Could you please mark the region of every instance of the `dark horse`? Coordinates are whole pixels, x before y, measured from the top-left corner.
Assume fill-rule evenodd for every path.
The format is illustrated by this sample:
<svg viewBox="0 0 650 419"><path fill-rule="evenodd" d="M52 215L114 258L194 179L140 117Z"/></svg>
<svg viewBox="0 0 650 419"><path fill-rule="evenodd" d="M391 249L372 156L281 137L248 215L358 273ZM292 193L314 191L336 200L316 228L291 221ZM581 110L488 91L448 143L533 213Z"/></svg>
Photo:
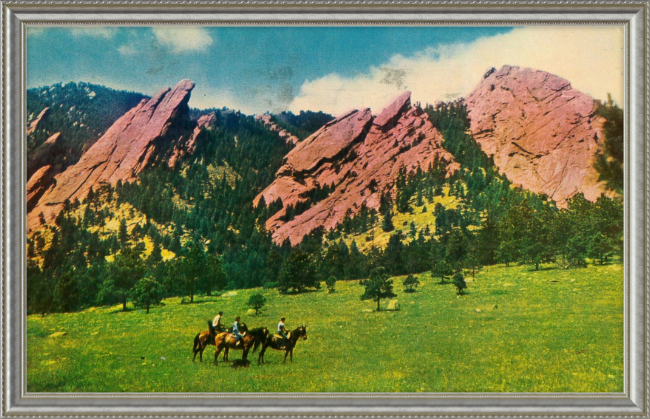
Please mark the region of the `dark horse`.
<svg viewBox="0 0 650 419"><path fill-rule="evenodd" d="M193 362L195 362L196 355L199 354L200 356L200 362L202 362L202 355L206 347L209 345L215 346L215 338L218 333L222 333L225 331L215 329L211 321L207 321L209 330L203 332L197 333L194 339L193 352L194 355ZM241 327L243 332L247 331L246 323L242 323ZM232 332L232 327L226 330L229 332ZM224 355L224 361L227 360L226 356L227 352Z"/></svg>
<svg viewBox="0 0 650 419"><path fill-rule="evenodd" d="M243 335L243 343L239 346L236 345L236 338L231 334L226 332L217 334L215 338L215 343L216 349L215 351L214 362L216 366L218 362L218 356L223 349L230 350L243 350L242 360L246 362L248 353L252 347L254 353L258 349L259 345L266 341L269 333L265 326L249 330L244 337ZM224 361L228 360L224 353Z"/></svg>
<svg viewBox="0 0 650 419"><path fill-rule="evenodd" d="M300 338L306 341L307 337L306 326L301 326L290 332L286 341L285 345L282 345L283 338L277 335L269 335L263 345L258 358L258 364L264 363L264 355L269 346L273 349L285 352L283 363L286 363L287 355L290 355L290 361L292 361L293 350Z"/></svg>

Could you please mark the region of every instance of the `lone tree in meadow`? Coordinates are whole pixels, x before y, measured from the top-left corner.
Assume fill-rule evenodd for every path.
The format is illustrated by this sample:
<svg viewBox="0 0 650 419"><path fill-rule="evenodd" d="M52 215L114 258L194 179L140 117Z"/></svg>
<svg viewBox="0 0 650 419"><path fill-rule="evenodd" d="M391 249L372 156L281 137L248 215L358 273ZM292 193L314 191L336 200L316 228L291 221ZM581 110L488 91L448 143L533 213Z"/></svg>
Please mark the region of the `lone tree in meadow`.
<svg viewBox="0 0 650 419"><path fill-rule="evenodd" d="M145 270L145 265L138 252L134 249L129 247L125 247L115 257L114 261L109 264L109 280L104 282L100 291L106 294L111 294L122 303L123 311L126 311L127 298L131 295L131 290L144 274Z"/></svg>
<svg viewBox="0 0 650 419"><path fill-rule="evenodd" d="M397 296L393 291L392 281L390 278L384 267L376 267L371 273L369 279L363 282L365 289L365 293L361 296L361 300L366 300L370 299L377 302L377 311L380 311L380 303L381 299L391 298Z"/></svg>
<svg viewBox="0 0 650 419"><path fill-rule="evenodd" d="M260 293L256 293L256 294L251 295L247 303L248 306L255 310L255 315L258 315L260 309L264 306L266 302L266 298L261 294Z"/></svg>
<svg viewBox="0 0 650 419"><path fill-rule="evenodd" d="M133 302L136 307L141 307L146 309L146 313L149 314L150 306L158 304L162 301L162 285L150 277L145 277L136 283L136 284L132 291L132 296Z"/></svg>
<svg viewBox="0 0 650 419"><path fill-rule="evenodd" d="M450 265L444 260L439 260L434 263L431 272L432 277L440 278L440 284L444 284L448 282L446 282L445 277L452 274L453 272Z"/></svg>
<svg viewBox="0 0 650 419"><path fill-rule="evenodd" d="M302 292L308 287L320 288L320 282L316 277L316 270L307 253L299 250L293 252L287 257L283 263L278 276L278 283L277 288L281 293L286 294L291 288L296 292Z"/></svg>
<svg viewBox="0 0 650 419"><path fill-rule="evenodd" d="M463 290L467 288L467 285L464 278L463 274L460 271L455 273L452 279L452 283L454 284L458 291L458 295L462 295L464 294Z"/></svg>
<svg viewBox="0 0 650 419"><path fill-rule="evenodd" d="M415 278L412 274L410 274L404 279L403 284L404 288L405 286L405 292L410 293L411 293L415 292L415 288L420 284L419 280Z"/></svg>
<svg viewBox="0 0 650 419"><path fill-rule="evenodd" d="M328 291L330 294L334 292L335 292L335 288L336 282L337 280L335 276L330 276L325 280Z"/></svg>

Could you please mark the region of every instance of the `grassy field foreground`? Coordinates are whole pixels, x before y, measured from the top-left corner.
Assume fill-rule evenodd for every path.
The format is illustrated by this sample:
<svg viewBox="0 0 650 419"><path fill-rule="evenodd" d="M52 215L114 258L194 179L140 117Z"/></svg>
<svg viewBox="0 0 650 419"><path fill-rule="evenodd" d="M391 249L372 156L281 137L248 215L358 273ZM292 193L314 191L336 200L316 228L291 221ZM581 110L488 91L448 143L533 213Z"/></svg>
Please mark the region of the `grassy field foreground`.
<svg viewBox="0 0 650 419"><path fill-rule="evenodd" d="M180 298L165 300L165 306L153 308L149 315L137 310L122 313L119 307L94 308L78 313L27 317L27 390L33 392L420 392L623 392L623 270L620 263L566 271L558 269L532 271L527 267L485 267L469 285L468 294L457 298L453 285L440 285L427 274L420 276L421 285L415 294L403 293L402 278L393 278L401 309L397 311L362 312L375 307L373 302L359 300L363 290L358 281L338 282L335 293L328 295L326 290L282 297L274 290L244 290L231 297L198 297L195 304L181 304ZM281 364L283 353L271 350L266 353L266 365L256 366L257 355L248 355L253 362L249 369L232 369L230 363L213 364L214 346L206 350L203 363L192 363L192 341L197 332L207 329L204 321L211 318L222 309L229 324L237 314L251 327L264 326L274 329L280 315L286 316L289 329L306 324L309 339L297 343L293 363ZM248 296L262 291L269 300L261 316L246 316ZM230 359L240 359L241 351L231 353ZM51 337L55 332L66 332L65 336Z"/></svg>

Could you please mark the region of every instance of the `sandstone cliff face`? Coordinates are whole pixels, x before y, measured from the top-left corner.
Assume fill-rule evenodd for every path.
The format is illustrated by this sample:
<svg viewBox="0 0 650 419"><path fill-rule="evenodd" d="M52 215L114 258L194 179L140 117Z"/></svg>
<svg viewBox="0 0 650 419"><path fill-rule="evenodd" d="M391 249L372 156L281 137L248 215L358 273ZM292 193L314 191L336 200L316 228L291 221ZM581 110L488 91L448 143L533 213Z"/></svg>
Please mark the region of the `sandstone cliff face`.
<svg viewBox="0 0 650 419"><path fill-rule="evenodd" d="M32 211L42 196L52 184L54 176L54 171L51 165L45 165L38 169L29 179L26 186L27 198L27 209L28 213Z"/></svg>
<svg viewBox="0 0 650 419"><path fill-rule="evenodd" d="M302 241L303 237L320 226L331 229L343 220L347 213L354 215L365 205L370 208L378 209L382 193L393 193L393 186L399 170L403 165L409 172L420 167L425 171L438 159L448 163L448 172L452 173L460 167L448 152L441 147L442 136L433 126L423 111L410 103L410 92L405 92L374 119L369 109L353 110L340 116L300 143L286 156L284 165L278 171L276 180L256 198L256 205L263 196L266 203L271 203L281 197L284 207L270 218L266 224L276 243L281 243L288 239L294 245ZM335 188L331 194L288 222L283 221L288 206L305 200L309 193L326 186Z"/></svg>
<svg viewBox="0 0 650 419"><path fill-rule="evenodd" d="M299 138L293 135L289 132L272 121L271 115L264 113L266 114L261 114L255 115L255 119L261 122L265 127L271 131L278 133L279 137L285 141L286 143L295 145L300 141Z"/></svg>
<svg viewBox="0 0 650 419"><path fill-rule="evenodd" d="M172 89L166 88L149 100L144 100L116 121L107 131L81 158L77 163L55 177L53 187L44 193L33 210L27 214L28 229L36 229L40 224L38 215L42 212L47 223L51 222L60 211L65 200L84 199L91 187L96 189L102 182L114 185L119 181L130 182L151 162L164 142L178 139L181 135L179 127L190 127L187 105L194 83L188 80L182 80Z"/></svg>
<svg viewBox="0 0 650 419"><path fill-rule="evenodd" d="M594 114L596 107L593 98L572 88L567 80L545 72L524 68L505 66L500 69L488 72L478 86L466 99L472 134L487 154L494 157L495 164L512 182L534 192L547 194L562 207L566 205L566 200L581 191L587 199L594 201L605 191L604 184L598 182L598 175L593 166L593 159L599 147L601 119Z"/></svg>
<svg viewBox="0 0 650 419"><path fill-rule="evenodd" d="M48 138L45 142L38 147L32 152L27 155L27 177L30 178L39 169L44 166L53 164L60 154L63 159L65 158L59 139L60 141L61 133L55 133Z"/></svg>

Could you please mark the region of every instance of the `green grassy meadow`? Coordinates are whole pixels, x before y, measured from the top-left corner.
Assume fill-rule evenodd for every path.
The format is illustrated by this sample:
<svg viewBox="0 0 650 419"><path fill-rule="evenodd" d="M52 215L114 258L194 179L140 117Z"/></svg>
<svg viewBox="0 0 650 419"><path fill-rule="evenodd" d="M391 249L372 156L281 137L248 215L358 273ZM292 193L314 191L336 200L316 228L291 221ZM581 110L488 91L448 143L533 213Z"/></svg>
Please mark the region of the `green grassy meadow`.
<svg viewBox="0 0 650 419"><path fill-rule="evenodd" d="M29 392L443 392L623 392L623 267L619 263L565 271L551 267L535 272L524 266L486 266L468 285L468 294L458 298L452 284L440 285L427 274L419 275L421 283L417 293L403 293L402 277L392 280L401 306L399 311L363 312L376 306L374 302L359 300L364 289L355 281L339 281L332 295L325 290L281 297L276 290L240 290L232 297L197 297L194 304L181 304L181 298L168 299L148 315L139 309L121 313L121 306L94 308L73 314L29 315L27 322L27 388ZM283 352L267 350L265 365L257 366L257 355L249 354L250 368L232 369L230 363L213 364L214 347L208 346L202 363L192 363L192 339L220 309L229 324L237 314L251 327L266 326L274 330L280 316L286 316L289 330L305 323L309 338L296 344L293 363L282 364ZM261 315L247 315L246 300L255 292L262 292L269 300ZM231 352L230 360L241 358L241 351ZM50 337L57 332L67 332L64 336Z"/></svg>

